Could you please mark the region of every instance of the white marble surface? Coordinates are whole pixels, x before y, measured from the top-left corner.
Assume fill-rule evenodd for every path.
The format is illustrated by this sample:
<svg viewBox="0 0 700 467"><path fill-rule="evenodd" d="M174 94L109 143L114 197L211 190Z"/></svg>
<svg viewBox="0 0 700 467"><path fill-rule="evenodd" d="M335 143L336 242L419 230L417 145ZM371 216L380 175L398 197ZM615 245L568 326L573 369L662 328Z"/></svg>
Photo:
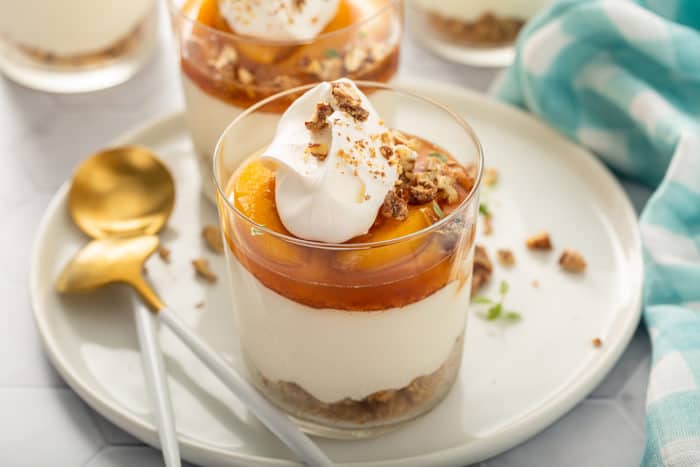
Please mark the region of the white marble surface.
<svg viewBox="0 0 700 467"><path fill-rule="evenodd" d="M145 121L180 109L183 104L174 55L166 23L163 17L161 50L155 60L128 83L109 90L84 95L64 96L46 94L26 89L0 77L0 226L0 297L4 310L0 315L0 465L10 467L122 467L131 466L148 467L163 465L158 453L109 423L82 402L63 382L44 355L32 317L28 287L30 248L34 232L51 196L68 177L80 160L123 132ZM644 447L644 401L649 370L650 348L647 332L640 327L630 346L612 372L588 398L558 422L531 440L480 465L490 467L588 467L620 467L637 465ZM409 37L405 45L401 73L447 81L485 92L496 75L495 71L474 69L448 63L415 46ZM636 206L642 205L648 194L645 189L630 185L628 191Z"/></svg>

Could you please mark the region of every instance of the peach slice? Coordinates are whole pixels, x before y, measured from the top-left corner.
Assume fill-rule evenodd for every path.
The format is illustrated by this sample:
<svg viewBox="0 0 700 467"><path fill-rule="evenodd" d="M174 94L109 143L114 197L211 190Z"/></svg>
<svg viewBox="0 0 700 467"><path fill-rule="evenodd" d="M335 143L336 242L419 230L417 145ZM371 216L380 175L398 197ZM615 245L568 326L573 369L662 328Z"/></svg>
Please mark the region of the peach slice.
<svg viewBox="0 0 700 467"><path fill-rule="evenodd" d="M258 160L253 160L242 168L236 177L233 186L233 190L236 207L251 220L281 234L290 235L282 223L277 213L275 198L275 177L274 172L267 168ZM266 234L257 228L244 221L237 221L238 229L243 229L242 236L245 241L261 259L267 260L277 264L298 265L303 263L303 248L290 244Z"/></svg>
<svg viewBox="0 0 700 467"><path fill-rule="evenodd" d="M382 247L358 251L345 251L338 254L336 258L336 264L339 268L350 270L370 271L390 266L400 261L408 261L414 258L424 248L430 237L428 235ZM355 238L348 243L380 242L397 238L419 231L431 225L434 221L433 215L429 208L418 206L410 206L407 220L401 221L390 219L373 228L369 233Z"/></svg>

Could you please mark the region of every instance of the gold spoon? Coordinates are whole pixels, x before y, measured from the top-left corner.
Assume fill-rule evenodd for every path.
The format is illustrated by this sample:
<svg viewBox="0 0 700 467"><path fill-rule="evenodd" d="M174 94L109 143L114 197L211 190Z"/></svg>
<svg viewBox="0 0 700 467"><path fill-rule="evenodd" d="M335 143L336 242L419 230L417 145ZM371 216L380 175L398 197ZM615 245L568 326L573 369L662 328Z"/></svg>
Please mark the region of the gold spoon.
<svg viewBox="0 0 700 467"><path fill-rule="evenodd" d="M69 196L69 209L77 225L84 231L97 239L81 250L62 271L56 283L59 293L83 293L111 283L125 283L133 287L150 307L158 319L170 328L249 409L279 438L309 466L332 466L331 460L287 417L267 401L248 381L243 378L215 351L184 324L176 314L167 308L143 277L143 263L158 247L158 237L153 235L165 225L174 205L174 185L172 177L165 166L147 149L138 147L122 147L95 154L82 164L75 174ZM161 353L157 351L156 330L152 318L144 308L136 307L141 310L137 315L139 334L147 348L144 359L146 366L151 366L152 384L156 392L157 412L159 422L162 450L167 463L177 445Z"/></svg>
<svg viewBox="0 0 700 467"><path fill-rule="evenodd" d="M146 148L130 146L102 151L88 158L75 172L69 194L69 210L74 221L85 233L96 239L83 248L62 272L56 283L57 290L62 293L88 292L110 283L124 282L133 286L148 304L156 303L158 299L142 276L143 263L158 248L159 238L153 235L164 227L174 207L175 197L174 181L168 169ZM142 306L135 306L134 311L146 381L154 407L161 448L166 466L179 467L181 463L171 400L167 384L167 375L159 347L155 318Z"/></svg>

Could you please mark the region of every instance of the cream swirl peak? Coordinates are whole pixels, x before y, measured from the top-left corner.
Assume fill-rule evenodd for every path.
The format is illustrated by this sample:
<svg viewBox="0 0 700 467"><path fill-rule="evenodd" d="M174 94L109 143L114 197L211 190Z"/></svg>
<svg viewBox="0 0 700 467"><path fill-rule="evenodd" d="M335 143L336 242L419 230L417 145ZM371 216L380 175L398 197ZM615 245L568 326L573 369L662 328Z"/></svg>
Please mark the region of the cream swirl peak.
<svg viewBox="0 0 700 467"><path fill-rule="evenodd" d="M219 0L219 8L222 15L234 31L239 34L269 40L309 40L316 37L336 15L340 0Z"/></svg>
<svg viewBox="0 0 700 467"><path fill-rule="evenodd" d="M333 243L341 243L368 232L376 219L379 209L399 178L398 148L395 144L389 130L364 94L348 78L319 84L297 99L281 117L273 141L260 157L262 161L276 168L275 196L278 213L283 224L295 236L305 239Z"/></svg>

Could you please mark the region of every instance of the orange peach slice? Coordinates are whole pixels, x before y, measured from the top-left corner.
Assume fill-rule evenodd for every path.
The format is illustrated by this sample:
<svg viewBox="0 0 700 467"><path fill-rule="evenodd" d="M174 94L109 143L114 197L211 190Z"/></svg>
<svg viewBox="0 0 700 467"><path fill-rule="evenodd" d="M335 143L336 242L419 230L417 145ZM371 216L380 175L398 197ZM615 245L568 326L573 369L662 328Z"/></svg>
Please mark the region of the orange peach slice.
<svg viewBox="0 0 700 467"><path fill-rule="evenodd" d="M424 248L430 237L420 236L417 238L382 247L358 251L347 251L339 253L336 258L337 267L349 270L371 271L393 265L401 261L410 261ZM398 238L419 231L431 225L434 221L430 213L428 213L425 207L415 207L411 206L407 219L403 221L387 220L380 225L373 228L370 233L353 239L350 243L379 242Z"/></svg>
<svg viewBox="0 0 700 467"><path fill-rule="evenodd" d="M251 220L281 234L290 235L282 223L277 213L275 198L275 174L258 160L254 160L243 167L237 175L233 187L234 196L236 207ZM293 245L264 233L263 231L244 221L238 221L237 226L243 230L241 237L261 258L279 264L294 265L303 263L303 248Z"/></svg>

